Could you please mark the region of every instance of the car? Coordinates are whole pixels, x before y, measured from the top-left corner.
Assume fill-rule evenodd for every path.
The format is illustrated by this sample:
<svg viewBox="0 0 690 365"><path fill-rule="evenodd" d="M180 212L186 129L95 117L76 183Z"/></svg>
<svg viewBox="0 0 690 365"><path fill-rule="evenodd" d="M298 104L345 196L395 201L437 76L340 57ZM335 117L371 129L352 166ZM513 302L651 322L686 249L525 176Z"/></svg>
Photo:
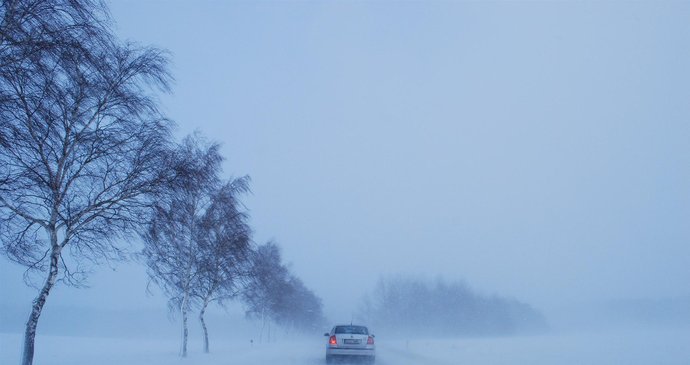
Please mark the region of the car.
<svg viewBox="0 0 690 365"><path fill-rule="evenodd" d="M371 364L375 364L375 336L371 334L366 326L349 324L350 325L335 325L330 332L323 334L329 339L326 348L326 362L331 365L336 358L360 358Z"/></svg>

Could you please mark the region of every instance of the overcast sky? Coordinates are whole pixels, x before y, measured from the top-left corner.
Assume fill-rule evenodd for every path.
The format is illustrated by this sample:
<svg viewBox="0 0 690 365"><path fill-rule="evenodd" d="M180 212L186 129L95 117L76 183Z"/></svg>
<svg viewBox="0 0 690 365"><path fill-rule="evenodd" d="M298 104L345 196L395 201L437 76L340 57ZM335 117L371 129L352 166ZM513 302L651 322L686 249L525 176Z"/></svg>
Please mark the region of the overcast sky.
<svg viewBox="0 0 690 365"><path fill-rule="evenodd" d="M168 49L173 56L174 93L161 99L168 115L177 122L179 137L197 129L223 144L226 176L251 175L253 195L246 198L257 243L275 238L295 273L322 298L331 320L345 321L381 275L400 273L463 280L480 291L512 296L546 309L574 301L690 296L690 21L690 2L332 2L110 1L118 33L133 41ZM57 286L47 306L107 301L115 306L159 305L144 295L146 280L142 267L118 266L118 275L102 267L91 280L92 289L76 291ZM1 262L6 287L28 308L33 293L22 288L17 265Z"/></svg>

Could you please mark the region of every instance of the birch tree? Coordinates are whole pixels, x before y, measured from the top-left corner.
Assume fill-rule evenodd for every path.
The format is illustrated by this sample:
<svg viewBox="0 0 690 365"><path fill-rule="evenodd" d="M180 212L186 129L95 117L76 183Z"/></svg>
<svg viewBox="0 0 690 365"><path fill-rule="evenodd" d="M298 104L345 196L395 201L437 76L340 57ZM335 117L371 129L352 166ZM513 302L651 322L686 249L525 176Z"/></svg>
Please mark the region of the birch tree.
<svg viewBox="0 0 690 365"><path fill-rule="evenodd" d="M261 320L260 342L263 338L264 331L268 329L268 336L270 341L270 326L272 322L286 329L308 330L316 328L324 323L321 299L305 286L301 280L294 275L290 271L282 262L281 254L279 246L273 242L269 242L259 246L253 251L248 280L242 293L242 299L246 307L246 313L247 317Z"/></svg>
<svg viewBox="0 0 690 365"><path fill-rule="evenodd" d="M158 111L154 94L159 90L168 91L169 79L166 54L150 47L137 47L116 41L110 30L107 8L99 2L84 0L3 0L0 6L0 170L0 240L3 252L9 259L27 267L27 281L40 280L25 330L22 364L28 365L33 363L35 336L40 315L48 297L57 281L80 286L88 273L88 264L126 257L122 239L136 230L149 209L152 195L166 178L166 147L169 137L169 124Z"/></svg>
<svg viewBox="0 0 690 365"><path fill-rule="evenodd" d="M280 289L280 284L287 275L287 270L281 263L281 258L280 249L274 242L270 241L252 250L251 263L248 280L242 293L242 300L246 308L246 317L254 319L258 319L261 323L260 335L259 340L261 343L266 326L269 326L269 341L270 339L270 323L273 318L273 308L275 304L275 296L272 294Z"/></svg>
<svg viewBox="0 0 690 365"><path fill-rule="evenodd" d="M246 221L247 215L239 199L239 194L249 192L249 181L247 177L232 180L226 183L213 193L210 205L200 223L198 273L193 290L193 295L199 300L199 319L203 331L204 349L205 354L209 352L209 340L207 327L204 317L205 311L210 303L216 302L222 305L236 296L247 273L249 257L251 248L250 243L251 231Z"/></svg>
<svg viewBox="0 0 690 365"><path fill-rule="evenodd" d="M145 245L142 254L146 262L150 279L161 287L170 299L170 304L178 309L181 315L182 327L181 357L187 357L188 327L188 314L195 299L194 290L200 274L204 253L201 247L202 236L201 223L212 204L211 197L219 184L219 174L222 158L219 152L219 145L206 142L197 134L185 138L172 159L176 177L166 193L161 195L148 229L143 237Z"/></svg>
<svg viewBox="0 0 690 365"><path fill-rule="evenodd" d="M276 293L275 298L274 313L275 321L287 330L294 329L300 331L311 331L320 328L325 322L325 318L323 314L323 307L321 299L305 286L301 279L290 273L285 282L282 283L280 291Z"/></svg>

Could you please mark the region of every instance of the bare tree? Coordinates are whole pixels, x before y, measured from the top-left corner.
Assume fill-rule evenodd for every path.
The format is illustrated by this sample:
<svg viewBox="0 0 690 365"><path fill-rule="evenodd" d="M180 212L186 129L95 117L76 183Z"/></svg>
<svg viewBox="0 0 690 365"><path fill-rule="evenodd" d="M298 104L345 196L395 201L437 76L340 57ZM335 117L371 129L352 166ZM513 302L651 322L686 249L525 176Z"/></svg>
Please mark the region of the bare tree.
<svg viewBox="0 0 690 365"><path fill-rule="evenodd" d="M251 230L246 222L247 216L241 203L238 199L238 195L249 190L249 177L244 177L227 182L213 194L211 204L201 222L199 242L200 257L197 280L193 292L198 299L200 304L199 319L203 330L204 346L204 352L209 353L208 332L204 317L207 306L212 302L216 302L222 305L236 296L242 283L241 281L246 275L251 247L250 242Z"/></svg>
<svg viewBox="0 0 690 365"><path fill-rule="evenodd" d="M81 265L90 262L125 258L121 238L133 232L147 213L151 196L165 179L165 151L169 138L169 122L160 115L151 91L168 89L170 77L167 71L167 58L163 52L152 48L141 48L117 43L108 27L107 9L101 4L85 0L24 1L6 0L1 5L0 46L0 163L0 238L3 253L10 259L27 267L27 281L33 272L42 274L44 279L27 320L22 364L33 363L34 342L38 320L49 293L58 280L74 285L82 284L88 271Z"/></svg>
<svg viewBox="0 0 690 365"><path fill-rule="evenodd" d="M142 255L147 265L150 279L161 287L169 297L171 306L178 308L182 317L182 333L181 356L186 358L188 334L187 316L195 297L194 292L200 273L204 253L200 246L203 235L201 222L212 205L212 194L218 188L220 165L222 161L218 144L209 144L196 134L186 138L176 151L173 164L176 176L173 183L166 192L159 197L155 213L144 236L145 245Z"/></svg>
<svg viewBox="0 0 690 365"><path fill-rule="evenodd" d="M276 298L274 294L280 290L280 283L284 281L287 276L287 270L281 263L281 256L280 249L274 242L270 241L257 247L252 254L252 260L247 283L242 293L242 299L246 307L246 317L261 320L261 328L259 337L259 341L262 342L264 332L269 325L268 336L270 341L270 323L273 319L274 315L273 309L276 303Z"/></svg>
<svg viewBox="0 0 690 365"><path fill-rule="evenodd" d="M274 310L277 323L287 330L294 329L300 331L312 331L318 329L325 323L325 319L323 315L323 307L321 299L305 286L302 280L292 274L290 274L278 293Z"/></svg>
<svg viewBox="0 0 690 365"><path fill-rule="evenodd" d="M276 243L269 242L254 249L248 280L242 293L242 299L246 307L246 313L247 317L261 320L260 342L263 338L264 331L268 325L268 336L270 341L270 326L272 322L288 329L308 330L316 328L322 324L324 320L321 300L303 284L301 280L292 274L282 262L280 249Z"/></svg>

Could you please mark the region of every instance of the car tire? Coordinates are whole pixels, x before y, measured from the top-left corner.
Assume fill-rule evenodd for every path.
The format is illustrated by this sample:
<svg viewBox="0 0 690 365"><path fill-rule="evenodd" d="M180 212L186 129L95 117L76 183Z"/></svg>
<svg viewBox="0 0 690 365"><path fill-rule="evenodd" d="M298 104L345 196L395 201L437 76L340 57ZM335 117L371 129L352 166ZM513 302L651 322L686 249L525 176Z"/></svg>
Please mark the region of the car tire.
<svg viewBox="0 0 690 365"><path fill-rule="evenodd" d="M332 364L334 363L334 359L332 355L326 355L326 364Z"/></svg>
<svg viewBox="0 0 690 365"><path fill-rule="evenodd" d="M368 360L368 362L367 363L371 365L374 365L375 363L375 356L371 356Z"/></svg>

